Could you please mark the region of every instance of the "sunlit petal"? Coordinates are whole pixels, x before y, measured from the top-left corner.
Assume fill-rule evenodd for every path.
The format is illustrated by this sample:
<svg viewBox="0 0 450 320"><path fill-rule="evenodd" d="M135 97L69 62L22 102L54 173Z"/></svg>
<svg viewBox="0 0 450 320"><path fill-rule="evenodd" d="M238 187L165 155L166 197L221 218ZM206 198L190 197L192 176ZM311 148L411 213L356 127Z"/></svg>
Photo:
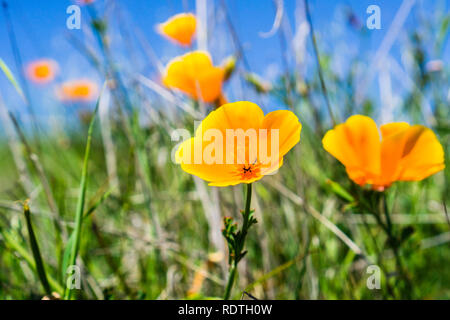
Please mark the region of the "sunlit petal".
<svg viewBox="0 0 450 320"><path fill-rule="evenodd" d="M435 173L444 169L444 153L443 148L436 136L429 128L417 125L411 127L405 134L405 143L403 149L402 158L399 164L399 180L407 180L416 181L421 180Z"/></svg>
<svg viewBox="0 0 450 320"><path fill-rule="evenodd" d="M169 19L165 22L158 25L158 29L161 34L181 45L186 46L190 46L194 35L196 30L196 19L194 15L190 13L182 13L174 16Z"/></svg>
<svg viewBox="0 0 450 320"><path fill-rule="evenodd" d="M277 130L279 141L278 140L279 147L278 152L280 157L284 156L288 151L300 141L300 134L302 126L297 117L293 112L286 110L278 110L268 113L264 118L262 126L263 128L268 130L268 145L271 146L271 136L274 130Z"/></svg>
<svg viewBox="0 0 450 320"><path fill-rule="evenodd" d="M381 147L380 137L375 122L369 117L358 115L350 117L344 124L339 124L333 129L327 132L322 141L324 148L344 165L351 178L360 184L371 183L375 177L379 175L381 167L380 161Z"/></svg>
<svg viewBox="0 0 450 320"><path fill-rule="evenodd" d="M194 51L173 59L167 66L162 80L165 85L170 88L177 89L183 92L194 99L200 99L205 102L213 102L221 96L222 90L222 85L224 77L224 71L222 68L213 66L212 61L208 53L201 51Z"/></svg>

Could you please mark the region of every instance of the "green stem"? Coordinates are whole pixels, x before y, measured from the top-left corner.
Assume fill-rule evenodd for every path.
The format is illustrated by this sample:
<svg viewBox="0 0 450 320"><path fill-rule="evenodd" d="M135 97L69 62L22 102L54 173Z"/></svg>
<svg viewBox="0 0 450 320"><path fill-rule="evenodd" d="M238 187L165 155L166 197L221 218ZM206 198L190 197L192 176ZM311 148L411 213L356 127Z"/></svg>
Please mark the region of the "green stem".
<svg viewBox="0 0 450 320"><path fill-rule="evenodd" d="M250 226L250 219L251 209L250 211L252 192L252 183L247 184L246 202L245 209L243 217L243 225L239 237L237 246L235 250L232 264L230 268L228 280L224 296L224 300L228 300L230 296L231 292L236 276L238 264L243 256L242 251L243 250L247 233Z"/></svg>
<svg viewBox="0 0 450 320"><path fill-rule="evenodd" d="M83 218L83 214L86 194L87 187L88 173L88 166L90 154L92 140L92 136L94 124L100 101L103 89L98 99L96 105L88 130L88 134L81 177L78 200L76 209L75 228L73 232L74 236L74 241L71 248L69 262L68 266L75 265L80 243L81 234ZM64 298L68 300L71 298L71 286L66 286ZM103 88L104 90L105 84Z"/></svg>
<svg viewBox="0 0 450 320"><path fill-rule="evenodd" d="M412 286L409 278L403 266L403 262L402 262L399 250L400 249L399 244L399 240L394 233L389 211L387 203L386 194L383 194L383 210L386 220L386 225L384 229L388 238L388 242L394 254L396 267L399 273L405 284L405 294L408 299L411 299L411 292Z"/></svg>
<svg viewBox="0 0 450 320"><path fill-rule="evenodd" d="M28 205L26 202L24 205L24 213L26 221L29 236L29 240L35 262L36 270L39 278L45 291L46 295L51 296L51 289L47 277L43 261L41 255L40 251L34 231L32 225L30 214L30 210Z"/></svg>
<svg viewBox="0 0 450 320"><path fill-rule="evenodd" d="M245 239L248 231L250 219L249 220L250 216L251 210L250 211L252 192L252 185L251 183L247 184L246 204L244 214L244 218L242 230L241 243L241 244L240 248L242 252L245 242Z"/></svg>
<svg viewBox="0 0 450 320"><path fill-rule="evenodd" d="M386 194L383 194L383 209L386 220L387 230L389 234L392 234L392 223L390 217L389 211L387 203Z"/></svg>
<svg viewBox="0 0 450 320"><path fill-rule="evenodd" d="M236 275L237 265L238 264L233 262L233 264L230 268L228 280L224 296L224 300L228 300L230 296L231 290L233 286Z"/></svg>

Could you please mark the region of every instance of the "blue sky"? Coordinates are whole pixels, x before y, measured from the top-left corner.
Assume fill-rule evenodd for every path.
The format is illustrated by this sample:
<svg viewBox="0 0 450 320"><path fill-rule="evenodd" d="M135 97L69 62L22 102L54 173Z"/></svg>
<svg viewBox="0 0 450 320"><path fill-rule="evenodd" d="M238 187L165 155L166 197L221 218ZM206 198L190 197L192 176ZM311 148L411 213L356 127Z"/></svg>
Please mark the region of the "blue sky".
<svg viewBox="0 0 450 320"><path fill-rule="evenodd" d="M340 1L310 0L311 12L315 30L319 40L319 50L333 54L334 70L339 74L346 74L350 57L357 56L368 63L380 45L402 1L396 0L377 1L373 0L352 0ZM67 0L48 0L44 1L26 0L8 0L9 8L23 61L25 62L44 57L49 57L58 61L62 71L59 81L79 77L92 77L100 83L101 79L85 59L69 42L67 38L68 32L81 39L92 40L80 30L67 30L66 25L66 8L74 2ZM242 43L252 71L269 80L276 78L282 70L280 43L278 35L267 38L260 37L259 33L270 31L274 19L275 9L273 0L226 0L232 21ZM187 11L195 12L195 0L169 0L165 1L147 0L116 0L121 12L121 17L131 31L138 29L151 45L156 54L163 63L184 51L170 43L155 32L155 25L176 13ZM429 19L435 16L449 11L450 1L442 0L417 1L390 53L393 58L401 62L401 55L405 44L407 31L416 29L424 15ZM233 46L222 17L219 13L216 17L217 22L209 36L209 43L216 64L233 52ZM360 37L347 23L344 12L348 6L363 25L367 17L366 8L372 4L378 5L381 10L381 30L368 30L364 37ZM126 43L118 36L111 38L112 44L123 64L133 66L134 70L151 78L157 76L153 67L142 56L132 60L125 51L121 52ZM31 86L31 92L41 115L46 116L58 108L53 98L53 87L37 88ZM17 73L2 12L0 22L0 56L13 71ZM0 92L9 108L19 112L24 112L23 106L9 83L0 74ZM291 29L295 32L295 10L302 0L285 0L285 12ZM450 55L448 40L440 56L430 56L431 59L442 59L447 62ZM377 81L373 81L369 91L377 93ZM82 25L87 23L87 12L82 10ZM314 72L315 68L312 60L308 63L308 72ZM214 3L214 7L218 8L220 1L209 0L209 4ZM121 21L111 21L111 27L116 28ZM100 9L103 9L102 0L97 0ZM308 38L308 50L312 49Z"/></svg>

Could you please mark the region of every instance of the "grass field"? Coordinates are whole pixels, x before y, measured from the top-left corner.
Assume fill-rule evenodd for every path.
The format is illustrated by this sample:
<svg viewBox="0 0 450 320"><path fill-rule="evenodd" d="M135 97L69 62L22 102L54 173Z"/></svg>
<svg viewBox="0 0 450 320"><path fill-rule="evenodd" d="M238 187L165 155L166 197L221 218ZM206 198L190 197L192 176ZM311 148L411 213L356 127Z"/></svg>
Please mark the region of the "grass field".
<svg viewBox="0 0 450 320"><path fill-rule="evenodd" d="M223 187L211 187L203 180L187 173L172 158L177 143L171 136L174 129L185 128L193 133L195 120L201 120L219 105L190 98L181 92L164 87L158 74L152 78L125 68L115 57L116 43L109 43L111 20L93 4L82 10L89 10L89 31L96 36L93 43L74 43L106 82L98 85L98 99L60 106L72 110L57 126L48 127L38 122L26 126L0 88L0 111L2 124L0 146L0 299L40 299L52 293L56 297L79 299L223 299L229 271L227 244L222 234L223 217L232 217L242 226L241 210L245 208L245 184ZM240 299L244 291L259 299L450 299L450 219L446 212L450 198L450 147L449 68L442 49L448 41L450 15L446 12L441 18L419 24L416 30L403 30L406 36L404 53L413 59L404 81L413 83L397 103L396 115L412 124L424 124L435 133L445 152L445 169L419 182L398 181L382 192L359 186L350 180L343 165L322 148L322 137L333 125L327 102L337 123L343 123L350 115L361 114L380 120L386 100L365 96L361 103L355 102L357 80L353 67L344 77L333 70L334 53L322 50L321 35L309 33L306 43L308 74L304 74L292 63L273 81L263 80L250 72L245 64L245 51L237 33L231 46L235 52L224 65L230 78L223 84L229 101L250 100L265 107L269 105L294 112L302 123L301 140L286 156L279 171L252 184L253 192L251 207L258 222L249 229L245 246L247 253L238 265L237 276L229 298ZM27 92L27 87L36 85L22 77L13 61L2 61L2 74L31 107L39 110ZM372 264L379 267L381 278L380 288L371 290L367 286ZM291 41L282 24L274 36L285 42ZM381 212L386 209L391 225L389 236L384 228L388 222ZM437 71L427 63L441 58ZM229 93L238 85L247 94ZM365 64L364 57L358 57L352 65ZM365 30L356 30L357 37L366 38ZM233 34L232 24L225 24L226 32ZM145 56L152 48L133 53ZM217 10L227 10L217 1ZM67 281L76 288L66 289ZM79 269L68 268L75 263ZM379 209L385 200L386 208Z"/></svg>

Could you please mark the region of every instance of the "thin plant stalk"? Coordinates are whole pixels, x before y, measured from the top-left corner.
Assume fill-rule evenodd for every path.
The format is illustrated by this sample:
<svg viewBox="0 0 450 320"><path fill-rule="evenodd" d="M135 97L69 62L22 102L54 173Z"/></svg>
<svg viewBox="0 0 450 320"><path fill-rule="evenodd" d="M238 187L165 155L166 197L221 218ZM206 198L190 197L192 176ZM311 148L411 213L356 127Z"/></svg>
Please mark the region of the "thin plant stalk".
<svg viewBox="0 0 450 320"><path fill-rule="evenodd" d="M29 238L30 246L33 254L34 262L35 260L36 271L46 294L46 295L51 296L52 292L48 281L44 265L41 255L39 247L34 231L32 224L30 210L30 209L28 204L26 200L23 207Z"/></svg>
<svg viewBox="0 0 450 320"><path fill-rule="evenodd" d="M399 240L394 233L390 216L390 214L387 203L386 194L383 194L382 200L383 202L383 211L385 216L386 222L385 232L388 238L388 242L394 254L396 267L398 271L400 276L403 280L406 287L405 294L408 299L411 299L411 288L412 288L410 280L404 268L402 260L399 251L399 247L400 243Z"/></svg>
<svg viewBox="0 0 450 320"><path fill-rule="evenodd" d="M304 0L307 19L310 27L311 32L310 33L313 45L314 52L316 60L318 71L319 79L321 87L326 104L328 112L334 126L336 126L336 120L333 113L329 99L328 94L323 75L318 48L316 40L310 12L308 0Z"/></svg>
<svg viewBox="0 0 450 320"><path fill-rule="evenodd" d="M5 243L11 250L13 252L17 253L32 269L36 270L36 264L33 257L29 253L26 248L21 245L20 241L9 232L0 228L0 233ZM59 282L53 278L51 274L47 275L49 283L55 292L59 294L63 294L63 289Z"/></svg>
<svg viewBox="0 0 450 320"><path fill-rule="evenodd" d="M375 204L372 206L364 201L361 201L362 208L366 208L372 215L375 219L378 225L383 231L387 238L387 244L392 251L394 255L395 263L395 267L399 274L399 278L403 281L405 286L404 290L400 290L400 294L404 294L407 299L412 299L412 285L409 277L407 273L404 268L400 253L401 238L396 235L391 219L386 197L387 197L385 191L380 196L376 198ZM390 294L395 298L392 291L390 289ZM384 216L384 223L382 216Z"/></svg>
<svg viewBox="0 0 450 320"><path fill-rule="evenodd" d="M22 92L24 95L27 108L33 122L34 137L39 146L40 145L39 136L39 131L37 118L33 107L31 101L31 97L29 89L27 82L25 78L23 64L16 36L9 11L9 7L7 1L3 0L1 4L2 6L4 17L6 23L7 31L17 70L18 70L22 88Z"/></svg>
<svg viewBox="0 0 450 320"><path fill-rule="evenodd" d="M97 112L98 111L99 103L102 94L101 93L98 99L96 105L88 130L88 134L81 177L78 200L76 209L75 228L73 232L75 241L71 244L71 248L69 262L68 266L75 265L80 243L81 234L83 217L83 213L88 180L88 166L91 147L93 129ZM70 299L71 295L71 286L66 286L64 297L66 299Z"/></svg>
<svg viewBox="0 0 450 320"><path fill-rule="evenodd" d="M124 125L125 132L132 147L136 147L137 151L138 169L139 176L141 180L142 186L145 189L143 193L154 227L155 237L161 239L164 237L163 232L159 218L152 200L151 170L150 170L147 151L140 131L137 111L134 108L126 88L122 80L121 74L113 62L113 60L106 36L106 27L103 22L98 16L97 12L94 7L88 6L87 8L93 22L92 26L105 61L105 71L117 85L117 90L114 91L114 96L120 107L122 101L124 102L126 115L130 115L130 119L127 121L121 107L117 110ZM166 261L166 253L164 249L161 254L164 264ZM156 252L159 256L159 251Z"/></svg>
<svg viewBox="0 0 450 320"><path fill-rule="evenodd" d="M225 289L224 300L228 300L230 296L233 287L237 272L238 262L243 258L246 253L245 251L243 252L246 237L249 229L252 224L256 223L256 220L252 216L252 210L250 209L252 193L252 185L250 182L247 186L246 201L245 210L243 214L243 222L242 229L238 232L230 235L234 238L233 244L231 246L229 238L226 236L228 241L231 248L232 259L230 268L229 272L228 281Z"/></svg>

